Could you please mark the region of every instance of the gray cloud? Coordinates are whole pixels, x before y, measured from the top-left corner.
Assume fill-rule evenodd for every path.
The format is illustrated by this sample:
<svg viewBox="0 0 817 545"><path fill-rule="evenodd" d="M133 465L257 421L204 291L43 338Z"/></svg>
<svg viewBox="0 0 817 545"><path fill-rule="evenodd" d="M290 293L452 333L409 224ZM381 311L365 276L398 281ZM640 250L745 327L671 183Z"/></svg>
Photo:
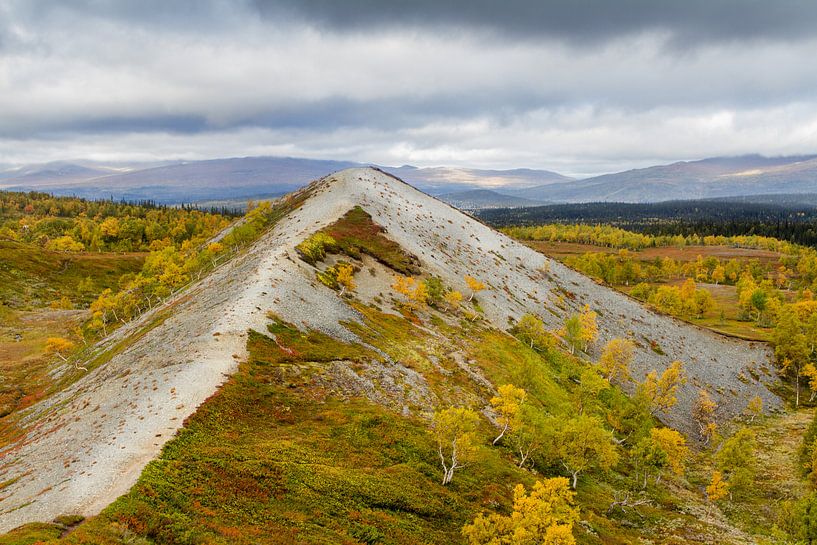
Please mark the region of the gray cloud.
<svg viewBox="0 0 817 545"><path fill-rule="evenodd" d="M0 163L83 156L137 159L263 154L284 154L388 163L453 164L493 167L529 166L584 173L643 165L650 162L756 152L771 154L817 152L817 73L809 69L817 43L817 4L812 3L608 1L402 2L306 0L227 1L0 0Z"/></svg>
<svg viewBox="0 0 817 545"><path fill-rule="evenodd" d="M596 42L631 34L654 31L671 33L677 44L692 45L702 40L709 41L771 39L793 39L812 36L817 22L817 4L808 0L786 0L771 2L736 0L686 0L682 1L634 0L473 0L467 2L447 0L380 1L376 0L253 0L259 12L271 18L297 17L338 31L401 27L408 25L421 28L470 27L495 31L506 37L553 37L574 42Z"/></svg>

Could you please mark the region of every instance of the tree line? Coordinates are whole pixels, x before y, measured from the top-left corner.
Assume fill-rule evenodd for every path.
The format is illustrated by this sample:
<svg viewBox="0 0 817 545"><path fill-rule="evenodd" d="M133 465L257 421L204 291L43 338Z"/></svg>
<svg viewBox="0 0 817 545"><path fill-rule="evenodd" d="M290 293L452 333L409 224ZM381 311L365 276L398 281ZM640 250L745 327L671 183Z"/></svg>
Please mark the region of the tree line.
<svg viewBox="0 0 817 545"><path fill-rule="evenodd" d="M97 201L68 197L56 197L43 193L26 193L0 192L0 238L36 245L48 250L69 252L98 251L145 252L217 232L229 225L233 215L228 211L200 210L191 206L171 207L161 206L147 200L133 203L104 200Z"/></svg>
<svg viewBox="0 0 817 545"><path fill-rule="evenodd" d="M653 203L589 203L563 204L511 209L487 209L476 212L479 218L494 226L533 225L548 223L598 223L612 225L629 230L656 236L766 236L806 245L817 245L817 207L811 204L793 204L751 203L734 200L693 200Z"/></svg>

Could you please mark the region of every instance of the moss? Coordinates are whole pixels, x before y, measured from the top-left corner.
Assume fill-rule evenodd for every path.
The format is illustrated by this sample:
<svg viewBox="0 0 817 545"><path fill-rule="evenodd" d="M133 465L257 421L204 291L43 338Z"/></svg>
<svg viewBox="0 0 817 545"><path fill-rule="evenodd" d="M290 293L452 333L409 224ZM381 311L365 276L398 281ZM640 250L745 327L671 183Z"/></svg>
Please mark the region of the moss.
<svg viewBox="0 0 817 545"><path fill-rule="evenodd" d="M268 325L268 330L272 337L253 331L249 333L248 346L251 356L251 362L255 365L261 366L302 361L307 362L326 362L338 360L361 361L365 359L375 358L376 354L360 345L339 341L323 333L312 330L304 332L270 313L272 323Z"/></svg>

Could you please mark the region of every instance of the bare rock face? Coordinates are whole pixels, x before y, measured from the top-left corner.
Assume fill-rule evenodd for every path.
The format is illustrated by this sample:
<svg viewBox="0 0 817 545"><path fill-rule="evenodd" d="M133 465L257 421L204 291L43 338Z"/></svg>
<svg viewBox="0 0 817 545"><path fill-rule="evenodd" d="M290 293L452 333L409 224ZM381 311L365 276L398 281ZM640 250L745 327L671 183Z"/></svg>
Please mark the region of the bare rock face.
<svg viewBox="0 0 817 545"><path fill-rule="evenodd" d="M724 337L649 311L628 297L607 288L485 226L478 221L376 169L347 169L318 181L304 190L310 196L244 253L225 264L170 302L120 329L100 344L100 352L109 351L110 359L77 382L30 409L25 417L27 436L1 453L0 481L9 482L0 501L0 532L28 522L50 520L63 513L95 514L133 485L143 468L205 399L212 395L245 355L247 330L265 331L268 311L300 327L316 329L346 341L357 340L341 323L360 319L336 292L315 281L314 270L297 258L294 247L313 232L334 222L355 206L360 206L405 250L417 257L424 271L467 293L463 277L471 274L489 287L478 296L487 320L502 330L526 312L537 314L550 328L558 328L568 315L588 305L598 313L600 337L597 347L615 337L630 337L638 346L632 373L639 380L652 369L663 371L673 360L683 361L689 381L680 388L677 405L663 417L669 425L691 431L691 410L699 387L706 387L720 408L718 416L724 420L740 413L753 396L760 396L769 410L781 403L765 384L771 381L768 347Z"/></svg>

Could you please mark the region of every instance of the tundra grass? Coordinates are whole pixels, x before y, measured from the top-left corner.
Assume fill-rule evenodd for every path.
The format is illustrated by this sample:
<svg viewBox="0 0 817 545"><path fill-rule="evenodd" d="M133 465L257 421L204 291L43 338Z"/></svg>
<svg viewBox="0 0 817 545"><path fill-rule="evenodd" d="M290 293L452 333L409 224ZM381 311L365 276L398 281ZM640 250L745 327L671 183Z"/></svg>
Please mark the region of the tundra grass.
<svg viewBox="0 0 817 545"><path fill-rule="evenodd" d="M146 254L136 253L123 254L117 253L95 253L89 252L71 253L50 251L37 247L13 241L0 240L0 305L23 309L40 308L66 296L75 306L85 306L106 288L118 289L120 278L125 274L136 273L141 270Z"/></svg>
<svg viewBox="0 0 817 545"><path fill-rule="evenodd" d="M464 544L460 529L481 511L508 512L515 484L530 485L538 478L562 474L560 466L537 462L537 472L520 469L507 446L490 446L496 430L483 418L476 462L457 472L451 486L440 485L441 474L427 406L403 415L361 398L336 395L322 378L339 359L351 366L387 357L420 373L442 406L468 404L480 411L493 390L477 383L461 367L466 364L496 385L509 382L526 387L535 402L557 419L575 415L576 378L586 363L560 351L538 353L509 335L469 321L442 320L439 316L419 323L354 302L362 321L347 326L359 336L361 343L346 343L315 331L302 331L271 314L267 332L251 332L248 339L249 358L234 376L188 420L182 430L145 469L136 485L99 515L63 535L56 526L29 525L0 539L9 544L241 544ZM648 485L651 504L628 512L607 511L616 492L637 491L631 460L624 459L609 473L586 473L580 477L577 498L583 522L573 530L579 544L629 544L649 535L654 543L685 543L691 535L705 542L733 542L705 520L700 494L682 479ZM630 401L615 387L584 410L615 414ZM465 359L458 364L451 353L456 347Z"/></svg>

